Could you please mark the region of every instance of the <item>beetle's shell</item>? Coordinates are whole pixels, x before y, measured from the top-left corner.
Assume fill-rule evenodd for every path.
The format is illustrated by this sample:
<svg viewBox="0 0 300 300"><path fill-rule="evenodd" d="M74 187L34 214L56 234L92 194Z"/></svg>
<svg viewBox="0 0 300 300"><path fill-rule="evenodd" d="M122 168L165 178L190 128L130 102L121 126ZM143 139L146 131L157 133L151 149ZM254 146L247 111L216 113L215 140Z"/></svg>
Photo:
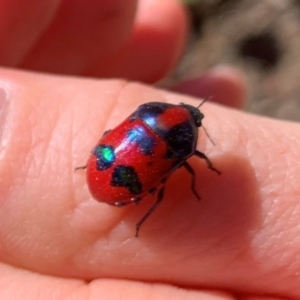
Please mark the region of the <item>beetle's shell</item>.
<svg viewBox="0 0 300 300"><path fill-rule="evenodd" d="M203 116L198 109L184 104L176 105L155 102L142 105L130 116L126 120L103 136L93 150L87 164L87 180L90 192L95 199L113 205L122 205L132 202L132 199L141 198L145 194L149 192L153 192L156 187L188 158L195 153L198 134L198 128L201 124Z"/></svg>

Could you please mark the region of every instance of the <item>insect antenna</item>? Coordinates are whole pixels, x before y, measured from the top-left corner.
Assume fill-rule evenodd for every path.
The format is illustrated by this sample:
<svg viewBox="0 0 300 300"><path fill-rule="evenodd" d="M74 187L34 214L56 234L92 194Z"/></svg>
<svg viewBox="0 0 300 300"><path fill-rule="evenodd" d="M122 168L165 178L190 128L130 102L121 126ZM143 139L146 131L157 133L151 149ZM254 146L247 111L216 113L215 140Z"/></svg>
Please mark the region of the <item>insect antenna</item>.
<svg viewBox="0 0 300 300"><path fill-rule="evenodd" d="M202 127L206 135L210 141L215 147L216 145L213 140L208 133L205 127L202 125Z"/></svg>
<svg viewBox="0 0 300 300"><path fill-rule="evenodd" d="M209 97L204 98L196 108L198 108L198 109L206 102L211 100L213 98L211 96Z"/></svg>
<svg viewBox="0 0 300 300"><path fill-rule="evenodd" d="M204 126L203 125L202 123L202 127L206 135L213 145L216 146L216 145L208 133L208 132ZM210 97L204 98L202 102L197 106L198 109L206 102L211 100L212 99L211 95Z"/></svg>

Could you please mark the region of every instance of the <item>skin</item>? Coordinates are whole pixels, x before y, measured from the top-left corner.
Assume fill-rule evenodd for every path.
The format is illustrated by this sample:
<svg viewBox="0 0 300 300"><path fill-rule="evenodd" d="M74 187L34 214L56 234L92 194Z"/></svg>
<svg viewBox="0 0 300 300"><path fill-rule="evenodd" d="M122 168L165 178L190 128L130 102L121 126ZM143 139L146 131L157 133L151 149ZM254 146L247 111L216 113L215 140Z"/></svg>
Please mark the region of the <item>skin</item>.
<svg viewBox="0 0 300 300"><path fill-rule="evenodd" d="M162 90L129 81L112 79L108 80L40 74L20 70L0 69L0 75L0 299L42 299L73 299L204 299L223 300L236 298L243 299L296 299L300 297L300 262L299 249L300 245L299 166L299 124L268 119L244 113L237 110L243 103L245 92L243 79L230 69L222 67L203 75L201 83L209 82L210 89L202 97L213 96L215 102L227 103L228 107L207 102L201 109L205 115L203 123L216 145L212 145L201 129L198 148L209 156L215 167L222 171L221 177L207 169L204 161L193 158L190 161L197 175L197 189L203 198L198 203L189 189L190 178L184 170L179 170L168 180L164 201L141 229L139 238L134 238L135 224L156 198L147 197L140 205L117 208L92 200L87 188L84 171L74 172L74 168L85 163L90 151L105 129L112 128L131 113L139 104L151 101L181 102L198 105L199 99ZM179 4L170 0L167 20L174 18L167 31L179 44L171 49L168 56L176 60L185 34L179 33L178 14L182 16L181 26L186 27L184 13ZM156 64L148 61L137 70L135 64L136 53L129 53L133 71L128 73L123 64L115 75L128 74L127 78L154 78L153 74L159 74ZM17 67L25 65L24 54L7 53L2 49L2 64ZM35 50L42 36L29 47L44 62L50 53ZM48 33L59 15L58 3L47 1L55 16L48 27ZM11 35L9 43L19 53L20 37L14 27L15 45ZM114 49L123 53L125 35L121 33ZM138 18L131 32L138 32L144 15L139 7ZM46 66L38 68L30 64L25 68L48 72ZM24 23L35 31L37 26L30 25L25 10ZM40 12L40 0L30 8ZM171 65L169 60L161 74L167 73ZM3 8L9 8L11 1L2 1ZM83 74L74 70L65 73L76 75ZM153 20L159 19L154 8ZM51 72L64 73L55 67ZM128 20L120 11L121 20ZM131 10L126 6L124 14ZM50 14L50 7L44 10ZM8 14L7 19L15 17Z"/></svg>

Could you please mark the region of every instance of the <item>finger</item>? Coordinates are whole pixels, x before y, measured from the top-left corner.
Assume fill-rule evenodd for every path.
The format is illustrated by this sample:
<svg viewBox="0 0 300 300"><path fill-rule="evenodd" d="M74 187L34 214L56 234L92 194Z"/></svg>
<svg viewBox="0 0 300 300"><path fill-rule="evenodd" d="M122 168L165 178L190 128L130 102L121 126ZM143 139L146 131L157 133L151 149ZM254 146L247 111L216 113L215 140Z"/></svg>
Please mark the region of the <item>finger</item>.
<svg viewBox="0 0 300 300"><path fill-rule="evenodd" d="M179 83L172 88L173 91L200 98L207 98L214 102L216 102L224 105L238 108L242 108L244 106L246 98L246 81L242 73L238 70L230 67L224 66L218 66L203 74L202 76Z"/></svg>
<svg viewBox="0 0 300 300"><path fill-rule="evenodd" d="M88 298L88 285L80 280L69 280L43 275L20 269L3 264L0 264L0 299L7 300L13 299L18 300L20 299L25 300L35 300L42 299L46 300L51 299L58 299L62 300L67 299L80 299L82 300L87 299L91 300L94 298Z"/></svg>
<svg viewBox="0 0 300 300"><path fill-rule="evenodd" d="M1 205L0 216L1 260L25 268L49 274L87 279L112 277L171 283L181 285L204 287L215 287L244 293L282 295L299 298L299 279L297 275L300 263L298 258L299 212L298 198L299 192L299 129L297 124L269 120L206 104L203 108L205 116L204 125L218 146L205 146L203 133L197 148L205 152L223 175L219 176L206 169L205 164L194 159L190 161L197 175L197 188L203 199L198 203L190 190L190 177L182 170L175 171L166 186L166 195L161 205L143 226L138 239L133 237L135 224L156 199L148 197L137 206L117 208L92 200L86 187L84 174L73 173L73 168L84 164L89 152L104 130L113 127L132 112L140 102L163 101L193 103L191 99L144 87L115 81L101 82L66 79L2 71L2 99L9 99L8 104L4 102L2 117L6 116L1 138L0 185Z"/></svg>
<svg viewBox="0 0 300 300"><path fill-rule="evenodd" d="M133 32L130 39L119 49L105 56L99 56L98 62L94 64L86 71L86 75L105 77L118 77L147 82L154 82L160 79L168 73L174 66L182 52L185 43L187 30L187 20L185 12L179 1L169 0L162 1L144 0L139 2L137 16Z"/></svg>
<svg viewBox="0 0 300 300"><path fill-rule="evenodd" d="M50 276L42 275L7 266L0 264L0 295L1 299L6 300L14 299L17 300L21 299L40 300L42 294L43 300L57 299L62 300L72 299L89 300L108 299L112 300L127 299L137 300L150 299L171 299L175 300L179 299L194 300L198 299L213 300L229 300L234 298L228 294L215 291L206 291L187 289L161 284L139 283L139 282L120 280L95 280L89 283L80 280L57 278Z"/></svg>
<svg viewBox="0 0 300 300"><path fill-rule="evenodd" d="M101 56L108 53L118 47L124 40L128 36L133 24L136 4L136 0L124 1L120 0L108 1L104 0L100 1L87 1L78 0L74 1L63 1L55 19L49 28L34 46L30 53L25 59L21 65L22 67L34 70L42 70L48 72L71 74L81 74Z"/></svg>
<svg viewBox="0 0 300 300"><path fill-rule="evenodd" d="M61 1L55 0L50 0L42 1L36 0L25 2L21 0L2 0L0 3L1 18L0 25L0 39L3 43L3 45L0 49L0 64L6 66L15 66L19 64L35 42L43 32L54 17Z"/></svg>
<svg viewBox="0 0 300 300"><path fill-rule="evenodd" d="M21 67L36 70L68 74L78 74L101 77L121 77L151 82L158 80L172 68L182 51L186 35L186 15L180 3L174 0L160 1L140 1L138 12L133 31L128 41L121 45L129 34L133 21L133 16L136 0L124 5L123 1L105 2L104 6L102 2L97 1L88 6L81 0L76 2L64 2L57 17L46 32L21 65ZM80 22L77 21L80 15Z"/></svg>
<svg viewBox="0 0 300 300"><path fill-rule="evenodd" d="M120 280L119 281L113 280L95 280L91 285L91 294L94 298L91 299L99 299L99 296L108 297L113 300L121 299L121 295L125 299L141 300L146 299L153 299L162 300L169 299L178 300L182 299L191 300L203 299L208 300L230 300L234 298L232 295L218 291L188 289L176 287L169 285L163 284L159 284L139 283L130 281Z"/></svg>

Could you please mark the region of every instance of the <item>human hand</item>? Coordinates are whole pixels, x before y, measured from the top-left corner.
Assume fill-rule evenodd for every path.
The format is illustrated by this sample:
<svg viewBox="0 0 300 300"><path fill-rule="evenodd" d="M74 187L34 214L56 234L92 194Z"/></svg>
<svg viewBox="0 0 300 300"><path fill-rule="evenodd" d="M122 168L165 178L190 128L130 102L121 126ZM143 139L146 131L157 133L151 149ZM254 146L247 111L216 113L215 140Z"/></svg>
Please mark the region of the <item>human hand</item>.
<svg viewBox="0 0 300 300"><path fill-rule="evenodd" d="M179 2L172 0L145 0L137 2L137 0L116 0L86 1L78 0L70 1L46 0L42 1L38 0L26 2L19 0L2 0L0 6L1 15L0 30L0 38L2 45L0 52L0 65L37 71L64 74L103 77L121 77L133 80L152 82L161 78L173 67L182 51L186 36L187 25L186 16Z"/></svg>
<svg viewBox="0 0 300 300"><path fill-rule="evenodd" d="M0 225L1 299L109 299L146 299L150 297L157 299L229 299L238 294L251 298L265 296L299 298L299 228L299 125L257 117L208 103L202 107L205 115L204 124L215 142L214 148L201 133L197 148L207 154L223 175L218 176L207 169L205 163L191 158L197 177L197 189L203 199L198 203L189 189L189 176L182 170L176 171L167 183L164 201L142 227L139 238L134 238L135 224L155 200L149 196L138 206L116 208L92 200L87 189L84 172L74 172L74 167L84 164L91 149L106 128L112 128L133 111L139 104L153 100L197 104L193 99L135 84L116 80L100 81L37 75L1 70L2 123L1 128L0 192L1 196Z"/></svg>
<svg viewBox="0 0 300 300"><path fill-rule="evenodd" d="M213 147L201 133L198 149L206 153L222 172L222 176L215 176L200 160L190 159L197 175L197 189L202 197L201 203L196 201L189 188L189 176L182 170L175 171L167 185L164 202L142 227L139 238L134 238L135 224L155 199L148 197L138 206L115 208L91 199L86 186L84 173L74 172L74 167L84 164L90 151L105 129L112 128L143 102L156 101L183 102L197 105L194 99L123 81L64 78L1 69L0 92L0 119L4 122L0 127L0 200L1 205L0 216L0 299L7 299L128 299L167 299L204 299L253 298L275 297L299 298L299 261L298 256L299 200L299 125L256 117L208 103L203 108L205 116L204 124L217 145ZM234 106L243 100L237 97L242 89L232 75L205 74L200 83L210 78L211 92L217 90L214 101ZM229 84L222 87L220 78Z"/></svg>

